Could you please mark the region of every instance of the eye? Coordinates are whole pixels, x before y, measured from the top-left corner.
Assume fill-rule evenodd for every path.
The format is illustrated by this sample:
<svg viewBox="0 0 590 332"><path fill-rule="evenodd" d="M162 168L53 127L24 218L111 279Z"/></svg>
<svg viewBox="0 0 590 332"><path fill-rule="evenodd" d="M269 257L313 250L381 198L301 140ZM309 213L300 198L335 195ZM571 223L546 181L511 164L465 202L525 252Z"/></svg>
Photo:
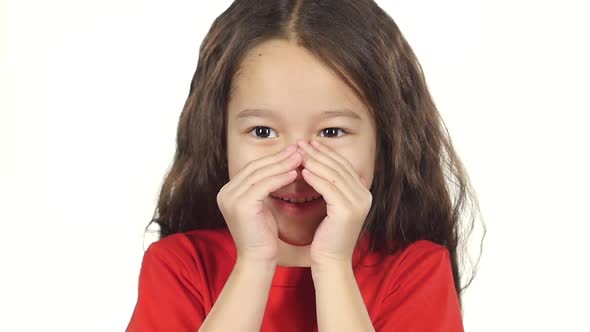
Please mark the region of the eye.
<svg viewBox="0 0 590 332"><path fill-rule="evenodd" d="M338 131L340 131L346 134L347 132L344 130L340 128L332 127L328 128L326 128L321 131L321 133L323 133L327 135L327 137L335 137L344 136L342 135L337 135ZM325 135L324 137L326 137Z"/></svg>
<svg viewBox="0 0 590 332"><path fill-rule="evenodd" d="M268 127L262 126L257 126L250 129L249 133L256 138L264 139L277 137L276 132L274 137L269 137L274 130ZM326 137L330 138L339 137L345 135L338 135L339 131L345 134L349 133L341 128L332 127L328 128L325 128L320 131L320 134L325 134L319 137Z"/></svg>
<svg viewBox="0 0 590 332"><path fill-rule="evenodd" d="M250 133L254 132L255 137L260 138L268 138L270 131L274 131L274 130L268 127L260 126L259 126L252 128L250 131Z"/></svg>

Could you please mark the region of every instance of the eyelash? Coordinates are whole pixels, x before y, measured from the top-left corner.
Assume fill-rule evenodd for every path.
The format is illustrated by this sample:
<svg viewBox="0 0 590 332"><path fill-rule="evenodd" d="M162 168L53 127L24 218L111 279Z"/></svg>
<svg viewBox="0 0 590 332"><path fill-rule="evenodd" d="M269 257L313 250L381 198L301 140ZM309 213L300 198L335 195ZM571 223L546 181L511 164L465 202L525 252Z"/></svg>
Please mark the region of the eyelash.
<svg viewBox="0 0 590 332"><path fill-rule="evenodd" d="M348 131L341 128L335 127L328 127L321 130L321 132L322 132L327 129L336 129L342 131L345 135L335 136L324 136L327 138L336 138L344 136L348 134L350 133ZM250 133L255 130L259 128L268 128L272 130L272 128L264 126L257 126L250 128L248 131L248 133ZM254 138L259 139L268 139L268 137L264 138L258 137L254 135L252 135ZM271 137L269 138L273 138L275 137Z"/></svg>

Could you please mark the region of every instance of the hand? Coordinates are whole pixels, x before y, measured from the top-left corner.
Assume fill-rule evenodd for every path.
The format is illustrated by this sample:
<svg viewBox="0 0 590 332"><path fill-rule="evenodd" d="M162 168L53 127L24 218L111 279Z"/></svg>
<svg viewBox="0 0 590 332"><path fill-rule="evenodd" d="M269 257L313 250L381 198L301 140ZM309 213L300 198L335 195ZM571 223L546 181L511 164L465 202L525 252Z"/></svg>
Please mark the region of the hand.
<svg viewBox="0 0 590 332"><path fill-rule="evenodd" d="M264 201L270 193L294 181L297 175L296 169L301 163L302 155L296 152L296 146L292 145L281 152L252 161L244 167L227 183L222 187L217 195L217 201L218 205L236 245L238 258L252 259L258 261L276 261L278 253L278 231L277 224L269 209L265 206Z"/></svg>
<svg viewBox="0 0 590 332"><path fill-rule="evenodd" d="M322 195L327 205L327 217L319 224L310 247L310 253L313 264L320 265L333 262L346 263L351 262L355 245L361 229L372 203L372 193L367 189L368 183L354 169L350 162L325 145L317 141L312 141L313 146L299 140L298 144L303 152L303 167L302 176L306 182Z"/></svg>

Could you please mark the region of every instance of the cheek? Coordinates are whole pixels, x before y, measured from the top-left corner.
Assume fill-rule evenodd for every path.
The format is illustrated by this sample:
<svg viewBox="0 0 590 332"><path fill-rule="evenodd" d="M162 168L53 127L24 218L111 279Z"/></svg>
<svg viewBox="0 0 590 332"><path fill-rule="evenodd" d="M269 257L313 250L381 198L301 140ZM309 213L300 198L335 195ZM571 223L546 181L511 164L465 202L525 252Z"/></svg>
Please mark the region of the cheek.
<svg viewBox="0 0 590 332"><path fill-rule="evenodd" d="M239 144L228 144L227 158L228 162L228 171L230 180L250 161L247 153L240 148Z"/></svg>
<svg viewBox="0 0 590 332"><path fill-rule="evenodd" d="M348 161L356 172L359 177L365 188L369 189L372 183L374 172L374 162L372 154L373 154L372 149L368 149L365 147L359 146L354 149L339 151L335 150L338 153Z"/></svg>
<svg viewBox="0 0 590 332"><path fill-rule="evenodd" d="M228 155L228 171L230 180L236 176L251 160L245 155L243 155L239 153L234 153L230 158Z"/></svg>
<svg viewBox="0 0 590 332"><path fill-rule="evenodd" d="M240 143L239 137L233 134L229 134L227 142L227 157L229 178L230 180L234 178L245 165L250 161L249 152L241 142ZM231 131L232 133L235 131Z"/></svg>
<svg viewBox="0 0 590 332"><path fill-rule="evenodd" d="M352 156L348 156L344 155L345 158L349 161L356 173L359 177L365 188L369 189L372 182L373 176L373 164L366 158L360 158L358 157L352 158Z"/></svg>
<svg viewBox="0 0 590 332"><path fill-rule="evenodd" d="M358 175L365 188L369 189L371 185L372 181L373 175L372 169L369 168L365 166L364 167L356 169Z"/></svg>
<svg viewBox="0 0 590 332"><path fill-rule="evenodd" d="M230 180L234 177L246 166L251 162L257 159L264 157L265 155L263 151L259 151L259 149L249 149L242 145L238 144L234 144L232 147L228 146L228 171Z"/></svg>

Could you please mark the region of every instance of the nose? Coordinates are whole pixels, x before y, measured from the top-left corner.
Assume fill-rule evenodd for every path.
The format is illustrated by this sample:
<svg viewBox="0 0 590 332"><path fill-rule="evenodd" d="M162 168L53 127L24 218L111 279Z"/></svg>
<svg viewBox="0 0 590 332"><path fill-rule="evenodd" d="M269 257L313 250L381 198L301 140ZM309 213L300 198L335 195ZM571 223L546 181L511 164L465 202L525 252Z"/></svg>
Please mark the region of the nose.
<svg viewBox="0 0 590 332"><path fill-rule="evenodd" d="M304 142L308 144L312 141L313 137L307 138L303 138L299 137L301 138L294 138L286 140L286 141L282 147L282 149L284 149L290 146L294 146L297 148L299 148L298 142Z"/></svg>
<svg viewBox="0 0 590 332"><path fill-rule="evenodd" d="M292 138L294 139L289 139L286 143L282 148L283 149L284 149L290 146L295 146L295 148L299 148L298 143L300 141L304 141L308 143L312 140L311 139L299 138ZM304 169L303 165L299 165L296 169L297 173L297 178L296 176L295 182L300 181L304 181L301 172Z"/></svg>
<svg viewBox="0 0 590 332"><path fill-rule="evenodd" d="M297 173L297 177L295 178L294 182L305 182L301 173L303 169L304 168L302 164L301 164L295 169ZM294 140L290 140L283 146L282 147L283 150L290 146L295 146L295 148L298 148L297 142L302 139L292 139Z"/></svg>

